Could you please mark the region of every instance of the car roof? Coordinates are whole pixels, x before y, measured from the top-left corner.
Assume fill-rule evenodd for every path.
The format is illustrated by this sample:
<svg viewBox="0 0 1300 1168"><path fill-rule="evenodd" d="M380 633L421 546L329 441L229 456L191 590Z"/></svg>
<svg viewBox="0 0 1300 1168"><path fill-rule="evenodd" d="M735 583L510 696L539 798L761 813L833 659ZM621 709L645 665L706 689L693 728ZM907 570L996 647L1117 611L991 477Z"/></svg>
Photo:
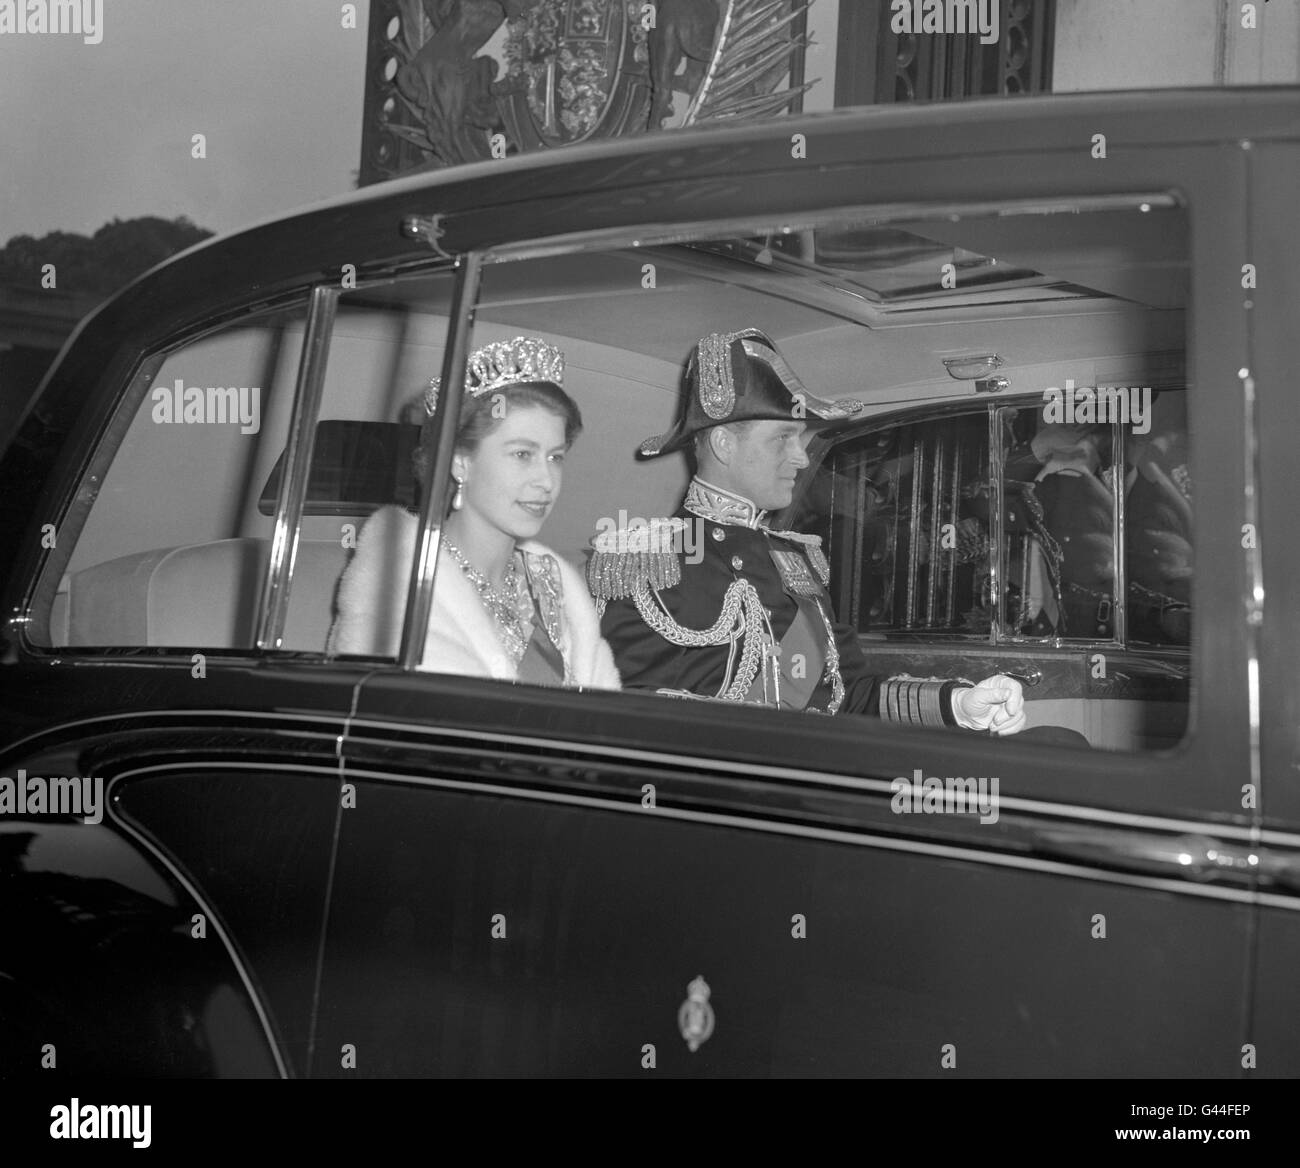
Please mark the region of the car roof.
<svg viewBox="0 0 1300 1168"><path fill-rule="evenodd" d="M527 174L544 190L544 177L607 159L662 161L728 143L779 141L784 145L795 132L822 141L834 137L852 140L892 130L906 132L911 143L910 154L930 154L934 148L925 131L950 130L960 135L965 153L999 152L1007 147L1009 133L1017 129L1026 135L1020 146L1061 142L1050 133L1031 133L1034 127L1057 126L1082 119L1121 116L1125 121L1105 128L1110 141L1120 144L1229 141L1248 131L1252 139L1300 136L1300 85L1079 92L1017 97L986 97L953 102L919 102L849 107L757 122L707 122L650 135L588 141L555 149L448 167L432 162L396 178L265 218L239 230L250 230L285 222L307 213L373 206L389 198L466 183L501 180ZM621 176L606 170L600 177L608 183Z"/></svg>
<svg viewBox="0 0 1300 1168"><path fill-rule="evenodd" d="M343 195L204 241L145 273L84 319L64 350L83 338L114 343L146 325L153 334L212 310L218 314L236 300L269 302L308 283L339 280L345 264L355 264L358 278L428 262L439 253L401 230L407 216L437 217L446 254L564 235L595 224L630 224L679 218L715 219L772 201L759 193L764 181L792 173L791 135L805 136L807 164L822 174L874 162L1087 150L1094 134L1105 133L1109 149L1300 137L1300 85L1083 93L851 108L747 124L718 123L453 167L428 169Z"/></svg>

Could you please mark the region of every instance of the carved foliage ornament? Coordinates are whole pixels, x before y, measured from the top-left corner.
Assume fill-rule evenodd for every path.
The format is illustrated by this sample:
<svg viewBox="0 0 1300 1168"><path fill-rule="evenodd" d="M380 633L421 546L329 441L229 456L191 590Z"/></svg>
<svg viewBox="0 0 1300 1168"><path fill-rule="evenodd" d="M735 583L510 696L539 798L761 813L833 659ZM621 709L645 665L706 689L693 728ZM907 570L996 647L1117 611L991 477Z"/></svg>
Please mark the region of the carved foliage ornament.
<svg viewBox="0 0 1300 1168"><path fill-rule="evenodd" d="M401 62L392 83L393 99L415 122L386 115L385 129L418 147L428 159L449 164L498 156L501 142L509 152L549 147L596 137L621 136L659 128L671 112L674 86L691 93L682 124L726 118L755 119L785 113L807 85L790 87L792 65L807 39L794 33L812 0L580 0L423 0L399 0L401 30L391 48ZM499 61L482 51L504 23L505 76L498 80ZM422 44L415 29L430 30Z"/></svg>

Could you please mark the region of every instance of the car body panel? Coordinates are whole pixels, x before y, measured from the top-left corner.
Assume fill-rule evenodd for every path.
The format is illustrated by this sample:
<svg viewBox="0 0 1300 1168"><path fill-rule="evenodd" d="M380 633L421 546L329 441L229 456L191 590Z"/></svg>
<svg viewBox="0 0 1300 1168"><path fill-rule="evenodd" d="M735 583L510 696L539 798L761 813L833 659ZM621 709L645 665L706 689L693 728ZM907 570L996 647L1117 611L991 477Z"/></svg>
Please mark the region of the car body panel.
<svg viewBox="0 0 1300 1168"><path fill-rule="evenodd" d="M675 1075L1019 1075L1176 1075L1193 1061L1224 1077L1237 1073L1245 1011L1220 1006L1240 999L1251 910L1243 903L1203 902L1176 894L959 860L807 836L771 835L736 816L726 826L687 812L646 810L629 800L617 812L533 798L436 789L358 773L358 808L344 819L337 878L341 888L365 883L368 894L332 905L323 976L319 1074L345 1074L331 1054L362 1034L355 1071L364 1075L507 1075L628 1076L646 1073L644 1045L653 1045L656 1070ZM697 975L706 978L716 1019L714 1034L693 1053L677 1031L677 1013ZM1181 936L1206 928L1222 942L1193 967L1172 958ZM1150 998L1133 987L1155 987L1168 1006L1152 1026ZM1116 930L1103 945L1089 936L1098 913ZM455 767L433 760L426 772L451 779Z"/></svg>
<svg viewBox="0 0 1300 1168"><path fill-rule="evenodd" d="M0 848L4 855L0 900L6 927L0 958L0 1075L157 1075L199 1077L278 1077L284 1070L267 1032L268 1020L239 963L214 928L203 941L193 938L194 921L211 910L170 872L107 824L6 820L0 824Z"/></svg>
<svg viewBox="0 0 1300 1168"><path fill-rule="evenodd" d="M103 825L3 820L11 858L3 893L25 936L2 952L0 984L19 1003L45 982L67 1001L87 922L103 922L115 939L89 977L104 1004L122 982L138 1035L97 1015L60 1069L104 1069L119 1050L123 1066L161 1074L643 1074L646 1044L667 1074L1240 1075L1245 1045L1259 1046L1258 1074L1296 1073L1284 1047L1300 1026L1291 970L1300 956L1300 827L1296 591L1287 486L1300 419L1283 357L1299 294L1291 196L1300 172L1298 90L1107 95L872 111L643 139L408 178L200 246L140 278L77 329L0 462L5 628L0 771L103 776L112 799ZM1203 614L1193 646L1189 738L1171 752L1101 754L983 736L675 702L651 696L515 688L309 653L43 648L28 634L42 566L67 553L40 538L96 486L82 479L132 392L142 398L156 367L142 361L264 304L298 305L352 263L363 281L447 266L471 250L494 262L605 239L663 241L705 222L784 224L844 207L929 208L1166 192L1185 202L1191 232L1187 365L1197 486L1195 607ZM898 813L895 780L912 776L997 776L998 818ZM716 1028L693 1052L681 1038L679 1016L697 976L708 981ZM1259 563L1243 546L1243 516L1258 497L1266 600L1259 630L1249 622ZM37 1067L49 1009L20 1033L22 1067ZM1254 255L1266 280L1244 312L1240 267ZM402 233L409 216L426 218L432 245ZM1240 369L1252 370L1259 411L1248 413ZM195 912L213 922L206 941L187 932ZM1252 424L1260 442L1259 482L1248 450Z"/></svg>

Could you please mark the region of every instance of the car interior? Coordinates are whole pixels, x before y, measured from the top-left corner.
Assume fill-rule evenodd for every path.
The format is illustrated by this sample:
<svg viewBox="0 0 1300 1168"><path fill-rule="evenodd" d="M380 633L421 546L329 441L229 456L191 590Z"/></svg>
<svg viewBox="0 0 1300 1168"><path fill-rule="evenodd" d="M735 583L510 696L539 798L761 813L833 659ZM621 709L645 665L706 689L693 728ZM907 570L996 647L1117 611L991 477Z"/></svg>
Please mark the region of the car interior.
<svg viewBox="0 0 1300 1168"><path fill-rule="evenodd" d="M1027 694L1037 722L1080 727L1096 747L1149 750L1174 746L1185 732L1191 614L1191 480L1187 450L1185 323L1188 283L1187 215L1169 197L1119 197L960 211L849 215L595 248L486 263L469 346L537 334L565 352L565 388L581 407L585 428L566 461L563 494L540 539L580 568L599 523L672 514L691 472L684 457L638 459L640 440L670 429L679 407L686 355L703 333L757 327L768 333L813 395L865 403L853 421L808 429L809 468L801 476L793 506L773 523L821 535L831 564L835 608L889 668L945 670L974 655L995 665L1009 649L1047 668L1045 689ZM135 411L64 570L47 629L53 647L158 646L234 650L253 648L285 456L306 311L280 311L245 320L169 351ZM365 517L385 503L415 505L411 465L427 382L441 370L452 296L452 273L445 269L345 290L332 331L282 649L323 654L339 579ZM211 417L212 386L258 395L258 429ZM1151 684L1107 689L1088 662L1098 645L1124 655L1131 684L1144 660ZM1068 387L1146 389L1106 412L1085 394L1049 415L1046 391ZM160 418L160 401L191 386L208 392L193 421Z"/></svg>

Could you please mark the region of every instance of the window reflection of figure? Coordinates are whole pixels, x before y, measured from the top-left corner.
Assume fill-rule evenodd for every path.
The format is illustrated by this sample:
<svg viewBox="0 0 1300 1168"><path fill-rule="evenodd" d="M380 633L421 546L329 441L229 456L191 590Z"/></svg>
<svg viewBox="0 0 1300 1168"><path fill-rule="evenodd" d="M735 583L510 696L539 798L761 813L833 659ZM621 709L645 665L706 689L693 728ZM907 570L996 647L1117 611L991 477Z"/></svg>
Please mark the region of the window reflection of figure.
<svg viewBox="0 0 1300 1168"><path fill-rule="evenodd" d="M876 676L862 654L855 630L835 622L827 587L829 568L817 537L769 528L765 516L790 504L797 472L809 464L802 443L804 415L824 420L851 416L850 408L813 397L799 382L771 340L756 329L703 338L693 351L687 373L688 402L683 419L670 434L642 443L641 453L649 458L694 444L698 469L677 516L652 522L649 528L599 535L588 579L603 608L602 628L614 649L626 685L689 697L703 697L827 713L858 712L916 724L960 726L1002 734L1017 733L1027 724L1020 682L999 675L975 684L950 680ZM696 526L699 557L684 555L680 529Z"/></svg>
<svg viewBox="0 0 1300 1168"><path fill-rule="evenodd" d="M1109 425L1042 423L1025 445L1013 451L1006 465L1007 510L1020 537L1011 568L1021 581L1020 608L1013 623L1021 633L1103 639L1112 635L1115 560L1113 548L1113 473L1108 470L1111 459Z"/></svg>
<svg viewBox="0 0 1300 1168"><path fill-rule="evenodd" d="M1006 465L1007 519L1024 519L1012 534L1023 533L1025 585L1017 628L1031 635L1061 635L1077 638L1108 638L1114 634L1115 555L1112 528L1117 474L1108 425L1054 423L1039 425L1031 438L1011 449ZM1190 635L1190 584L1192 572L1192 513L1184 394L1167 392L1156 395L1148 434L1132 430L1126 435L1126 469L1120 480L1125 499L1128 637L1136 641L1187 645ZM1016 562L1013 556L1011 576L1016 579Z"/></svg>
<svg viewBox="0 0 1300 1168"><path fill-rule="evenodd" d="M1161 393L1155 397L1149 434L1129 437L1128 454L1131 466L1126 473L1129 611L1129 634L1137 639L1176 644L1190 643L1190 609L1193 562L1193 490L1188 466L1189 450L1185 393Z"/></svg>
<svg viewBox="0 0 1300 1168"><path fill-rule="evenodd" d="M581 428L579 409L562 388L563 355L539 338L520 337L483 347L470 355L452 469L456 488L441 540L433 601L421 669L533 683L618 689L619 677L580 574L535 539L560 496L564 456ZM330 652L396 656L405 607L407 574L415 552L418 518L405 508L390 506L378 510L366 523L339 586L337 622L331 636ZM415 458L418 479L429 473L432 426L426 422ZM426 395L426 411L431 416L439 387L435 378Z"/></svg>

